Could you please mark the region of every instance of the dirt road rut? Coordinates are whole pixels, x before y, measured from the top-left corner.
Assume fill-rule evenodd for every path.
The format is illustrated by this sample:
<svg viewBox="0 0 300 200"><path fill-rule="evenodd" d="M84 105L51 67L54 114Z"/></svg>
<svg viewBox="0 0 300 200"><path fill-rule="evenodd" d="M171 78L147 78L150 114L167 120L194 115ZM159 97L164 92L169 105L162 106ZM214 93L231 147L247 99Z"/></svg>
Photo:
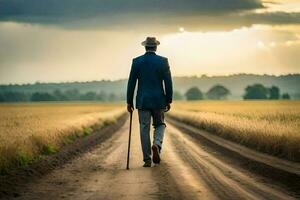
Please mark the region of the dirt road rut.
<svg viewBox="0 0 300 200"><path fill-rule="evenodd" d="M93 150L88 152L57 169L40 179L28 184L21 195L17 199L49 199L96 200L104 199L106 200L115 199L218 199L226 200L245 199L270 199L274 200L279 199L285 200L296 199L283 189L254 175L234 167L227 162L223 162L217 154L198 144L196 140L181 132L172 125L168 125L165 137L162 155L162 164L149 168L143 168L141 148L139 139L138 124L136 116L134 117L130 166L130 171L125 169L126 165L128 130L128 121L123 127L104 143L100 144Z"/></svg>

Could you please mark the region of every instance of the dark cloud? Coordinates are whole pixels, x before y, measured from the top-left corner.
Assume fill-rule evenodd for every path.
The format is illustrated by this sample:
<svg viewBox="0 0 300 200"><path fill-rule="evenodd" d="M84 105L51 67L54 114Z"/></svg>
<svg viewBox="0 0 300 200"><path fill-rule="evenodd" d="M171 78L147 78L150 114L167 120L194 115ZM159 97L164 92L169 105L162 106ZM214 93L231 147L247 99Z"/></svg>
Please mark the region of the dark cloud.
<svg viewBox="0 0 300 200"><path fill-rule="evenodd" d="M254 24L300 24L300 12L268 12L268 8L265 8L260 0L43 0L0 0L0 21L15 21L20 22L57 25L61 27L75 29L119 28L136 29L142 28L151 30L160 26L160 30L168 32L178 28L179 25L185 27L191 31L230 30L244 26L250 27ZM255 9L260 9L261 13L254 12Z"/></svg>
<svg viewBox="0 0 300 200"><path fill-rule="evenodd" d="M300 24L300 12L281 12L277 11L279 12L272 12L256 13L252 13L240 16L245 20L251 23L270 24Z"/></svg>
<svg viewBox="0 0 300 200"><path fill-rule="evenodd" d="M251 12L229 13L216 15L201 15L192 17L188 17L180 19L176 18L168 21L170 25L178 26L178 23L185 24L185 27L190 31L198 31L227 30L227 31L238 28L243 27L250 27L257 24L266 25L288 25L292 24L296 25L300 25L300 12L282 12L276 11L278 12L263 12L259 13ZM183 23L188 22L190 23Z"/></svg>
<svg viewBox="0 0 300 200"><path fill-rule="evenodd" d="M33 0L0 0L0 20L7 20L43 23L58 23L65 21L75 20L84 18L103 17L120 16L128 14L138 15L142 16L143 14L150 15L152 14L168 16L177 16L190 14L197 15L201 13L223 13L234 12L240 10L249 10L263 7L260 0L83 0Z"/></svg>

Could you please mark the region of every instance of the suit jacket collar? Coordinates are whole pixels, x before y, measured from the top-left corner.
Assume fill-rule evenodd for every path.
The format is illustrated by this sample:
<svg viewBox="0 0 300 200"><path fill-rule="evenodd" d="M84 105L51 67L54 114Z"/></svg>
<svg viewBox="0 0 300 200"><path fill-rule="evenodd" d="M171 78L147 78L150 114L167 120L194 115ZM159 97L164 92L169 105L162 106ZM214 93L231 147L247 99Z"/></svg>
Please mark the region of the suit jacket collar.
<svg viewBox="0 0 300 200"><path fill-rule="evenodd" d="M144 54L147 55L152 54L156 55L157 54L153 51L148 51Z"/></svg>

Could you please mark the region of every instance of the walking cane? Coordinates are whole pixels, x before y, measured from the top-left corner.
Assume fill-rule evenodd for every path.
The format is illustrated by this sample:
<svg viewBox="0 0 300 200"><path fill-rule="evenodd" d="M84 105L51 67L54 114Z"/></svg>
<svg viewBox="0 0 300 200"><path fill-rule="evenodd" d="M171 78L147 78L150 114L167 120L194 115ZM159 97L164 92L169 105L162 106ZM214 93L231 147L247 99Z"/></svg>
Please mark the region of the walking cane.
<svg viewBox="0 0 300 200"><path fill-rule="evenodd" d="M126 169L129 170L129 165L130 151L131 137L132 122L132 118L133 112L134 111L130 112L130 122L129 133L128 148L127 161L127 165Z"/></svg>

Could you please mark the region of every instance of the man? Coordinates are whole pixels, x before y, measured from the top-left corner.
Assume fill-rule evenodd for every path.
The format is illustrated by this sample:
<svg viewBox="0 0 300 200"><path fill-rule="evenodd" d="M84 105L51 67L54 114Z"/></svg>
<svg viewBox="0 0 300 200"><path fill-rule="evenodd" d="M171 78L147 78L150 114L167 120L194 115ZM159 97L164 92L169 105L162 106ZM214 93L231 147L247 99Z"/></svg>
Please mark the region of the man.
<svg viewBox="0 0 300 200"><path fill-rule="evenodd" d="M164 112L169 111L171 107L173 91L171 74L168 59L161 56L156 55L157 46L161 43L154 37L147 37L146 41L142 42L142 45L145 46L146 52L145 54L134 59L133 60L127 88L127 108L128 112L133 112L134 108L133 103L134 90L138 79L138 86L136 100L136 107L138 110L140 129L140 136L143 154L144 167L151 167L151 149L152 149L153 155L152 159L155 164L160 164L160 156L166 124L164 122ZM154 136L152 148L151 148L150 131L151 116L153 118Z"/></svg>

